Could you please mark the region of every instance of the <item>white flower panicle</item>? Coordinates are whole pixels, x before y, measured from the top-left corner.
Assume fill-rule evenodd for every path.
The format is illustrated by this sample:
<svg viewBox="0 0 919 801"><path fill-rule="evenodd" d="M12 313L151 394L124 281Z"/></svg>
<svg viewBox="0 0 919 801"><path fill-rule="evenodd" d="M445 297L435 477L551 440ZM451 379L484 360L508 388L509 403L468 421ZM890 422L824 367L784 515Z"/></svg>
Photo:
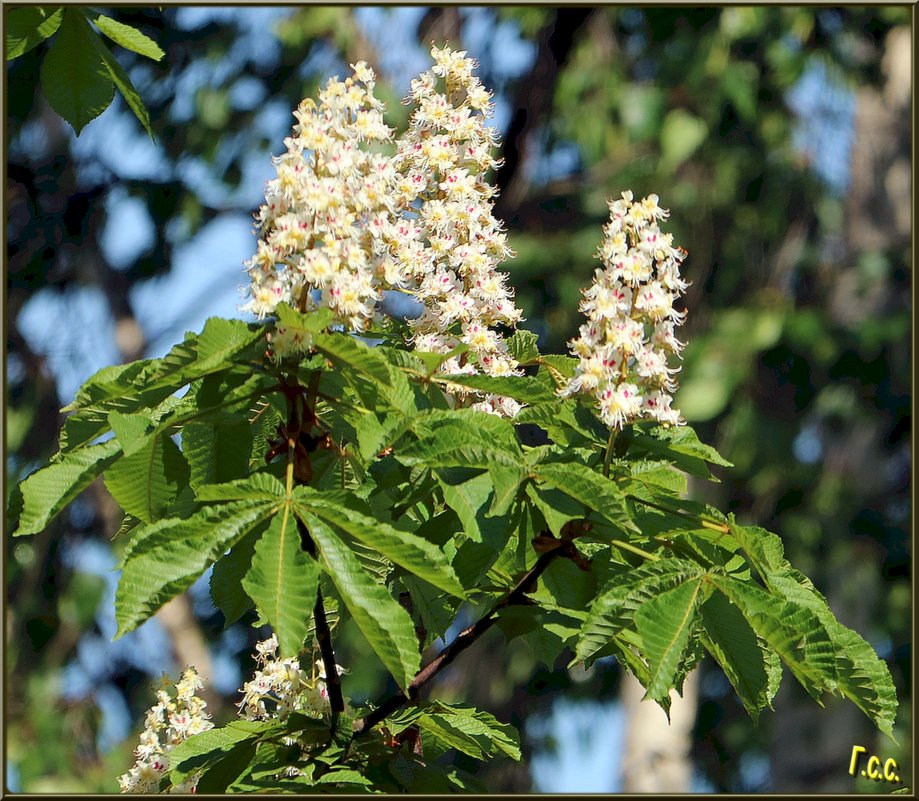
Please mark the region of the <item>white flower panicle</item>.
<svg viewBox="0 0 919 801"><path fill-rule="evenodd" d="M144 730L140 736L140 743L135 750L136 762L129 771L117 779L122 793L158 793L160 781L169 769L169 752L179 743L195 734L211 729L213 725L206 710L206 703L196 695L196 691L204 686L194 667L188 667L175 687L176 693L173 698L168 691L168 679L164 679L163 687L156 692L157 702L147 711ZM193 792L197 781L195 776L184 783L171 788L171 792Z"/></svg>
<svg viewBox="0 0 919 801"><path fill-rule="evenodd" d="M476 65L464 52L433 48L434 66L413 81L409 102L414 104L408 131L399 139L394 159L372 151L392 138L382 118L383 104L373 96L375 73L363 62L353 65L354 74L343 82L333 78L319 94L319 103L305 99L297 110L293 135L285 140L287 151L276 160L277 177L269 182L257 222L259 237L256 254L247 262L250 300L242 308L264 318L284 300L304 312L324 305L347 330L362 332L375 317L385 289L405 290L423 304L425 311L413 324L415 349L446 353L465 343L469 352L445 362L440 370L504 376L521 373L498 327L514 328L521 318L505 274L496 270L497 264L514 255L491 209L495 190L483 177L497 163L492 154L498 138L487 122L493 113L491 96L472 73ZM513 417L520 408L516 401L455 386L453 394L485 411ZM272 356L277 359L309 350L310 337L278 326L272 336Z"/></svg>
<svg viewBox="0 0 919 801"><path fill-rule="evenodd" d="M390 140L392 132L382 119L383 104L373 96L375 73L363 62L352 65L353 75L342 82L333 77L319 94L319 104L306 98L294 113L297 120L291 137L285 138L286 152L275 160L277 177L267 183L265 204L260 207L256 227L259 238L256 254L246 263L251 282L248 289L251 300L241 308L264 318L283 300L304 311L326 305L349 330L361 331L374 316L384 289L405 286L406 278L388 254L386 243L394 237L394 171L390 158L371 149ZM304 343L288 341L280 331L277 346L304 349Z"/></svg>
<svg viewBox="0 0 919 801"><path fill-rule="evenodd" d="M491 154L498 141L494 129L486 124L493 113L491 96L472 73L477 64L462 51L432 48L433 66L413 81L407 103L413 105L408 131L400 138L394 163L398 174L397 201L404 214L392 237L384 237L401 273L414 279L408 291L426 307L422 316L412 321L415 349L447 354L461 343L469 347L468 354L445 361L440 370L449 373L483 373L495 376L516 375L520 372L497 326L515 327L521 318L505 274L496 270L497 264L514 255L492 211L495 188L485 180L485 172L498 164ZM520 406L508 398L487 396L474 406L486 411L513 416ZM458 396L475 394L456 386Z"/></svg>
<svg viewBox="0 0 919 801"><path fill-rule="evenodd" d="M122 792L154 794L159 792L160 782L169 770L169 753L174 746L191 736L213 728L204 701L194 693L204 685L193 667L188 667L175 687L176 691L174 699L168 691L169 681L165 676L162 688L156 692L157 702L146 714L144 731L140 734L140 745L135 749L136 763L128 772L117 779ZM330 706L323 660L315 661L312 675L302 669L297 658L279 659L277 637L273 635L266 640L255 644L257 668L253 677L241 690L243 697L237 706L239 717L249 720L284 719L294 710L321 720L329 714ZM168 787L168 792L195 792L199 776L193 775L185 783ZM340 665L335 666L339 674L346 672ZM296 775L296 768L291 768L288 775Z"/></svg>
<svg viewBox="0 0 919 801"><path fill-rule="evenodd" d="M330 708L324 670L319 661L314 676L303 670L295 657L280 659L278 655L278 644L276 636L272 636L256 645L256 659L258 667L252 679L245 684L242 690L243 698L238 704L240 717L250 720L284 719L292 710L320 718L329 712ZM340 666L336 666L339 672L344 672Z"/></svg>
<svg viewBox="0 0 919 801"><path fill-rule="evenodd" d="M657 223L669 213L660 207L654 194L635 202L631 191L624 191L619 200L609 201L610 221L604 228L604 238L597 254L604 266L596 270L593 284L583 291L580 309L588 319L580 328L579 336L569 342L570 352L580 360L574 375L560 391L564 397L579 393L592 395L596 399L602 420L610 427L620 429L627 423L641 419L655 420L665 425L682 424L679 412L671 407L672 393L677 388L673 376L680 369L668 367L668 357L678 356L685 345L675 338L674 329L685 319L685 312L674 308L675 302L689 284L680 278L680 266L686 252L673 246L672 235L661 231Z"/></svg>

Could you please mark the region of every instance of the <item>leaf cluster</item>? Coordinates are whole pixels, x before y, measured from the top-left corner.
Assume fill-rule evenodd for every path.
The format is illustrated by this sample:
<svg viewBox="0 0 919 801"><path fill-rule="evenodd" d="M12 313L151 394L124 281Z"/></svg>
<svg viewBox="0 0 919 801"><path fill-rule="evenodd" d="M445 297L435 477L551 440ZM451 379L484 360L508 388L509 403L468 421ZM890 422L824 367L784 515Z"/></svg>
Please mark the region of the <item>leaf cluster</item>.
<svg viewBox="0 0 919 801"><path fill-rule="evenodd" d="M753 720L772 703L785 667L819 704L830 693L848 698L890 736L897 700L887 668L864 639L838 622L821 593L787 561L779 537L685 498L686 474L717 481L712 471L730 464L689 429L636 424L614 438L587 403L555 393L575 360L539 353L533 333L515 333L509 345L528 375L503 378L438 373L444 355L408 351L391 335L378 346L328 327L329 319L282 306L276 319L257 325L213 318L164 357L103 369L86 382L71 405L53 462L26 478L12 496L19 536L38 533L99 475L126 513L116 609L119 636L134 629L211 568L211 596L229 624L254 607L259 622L272 625L283 657L299 657L329 634L324 608L334 609L333 627L351 619L400 691L354 719L341 703L322 721L296 714L266 723L240 721L191 738L173 752L170 783L200 774L199 791L278 789L467 789L475 782L436 760L450 748L477 759L499 755L520 758L515 733L483 712L421 701L425 684L495 623L510 637L539 633L538 647L547 662L567 648L575 664L613 655L666 711L688 672L707 654L720 665ZM276 362L266 356L266 338L276 324L299 328L313 342L309 354ZM462 392L501 392L527 405L514 422L463 407ZM423 666L423 655L465 614L478 620Z"/></svg>
<svg viewBox="0 0 919 801"><path fill-rule="evenodd" d="M122 47L154 61L160 61L165 55L155 42L136 28L105 15L76 7L51 7L29 6L12 8L5 12L6 60L15 59L53 37L42 61L40 77L43 91L52 108L72 126L77 134L111 104L116 87L132 111L152 138L152 132L148 111L125 69L120 65L100 34Z"/></svg>

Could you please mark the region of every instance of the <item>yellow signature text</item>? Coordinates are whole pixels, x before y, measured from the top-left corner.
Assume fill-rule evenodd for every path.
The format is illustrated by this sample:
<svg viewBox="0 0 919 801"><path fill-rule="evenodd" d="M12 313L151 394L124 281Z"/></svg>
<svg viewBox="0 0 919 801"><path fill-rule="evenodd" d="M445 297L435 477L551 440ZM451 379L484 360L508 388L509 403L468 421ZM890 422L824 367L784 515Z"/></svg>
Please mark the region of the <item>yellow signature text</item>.
<svg viewBox="0 0 919 801"><path fill-rule="evenodd" d="M896 761L892 757L882 762L881 757L870 755L865 766L860 772L862 776L875 781L886 781L892 783L900 783L899 767ZM862 756L867 754L867 748L860 745L853 745L848 774L853 776L857 775Z"/></svg>

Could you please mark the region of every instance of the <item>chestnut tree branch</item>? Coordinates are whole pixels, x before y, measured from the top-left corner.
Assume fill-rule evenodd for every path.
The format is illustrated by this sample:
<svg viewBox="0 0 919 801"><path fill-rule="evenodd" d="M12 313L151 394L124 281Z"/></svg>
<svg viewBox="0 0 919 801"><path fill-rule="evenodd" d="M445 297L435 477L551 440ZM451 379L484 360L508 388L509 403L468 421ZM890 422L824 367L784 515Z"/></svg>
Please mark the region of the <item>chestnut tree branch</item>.
<svg viewBox="0 0 919 801"><path fill-rule="evenodd" d="M557 546L542 553L535 564L518 582L512 590L492 607L487 614L461 632L452 642L443 649L424 667L417 674L407 687L407 694L401 690L369 713L354 723L354 736L363 735L405 704L416 699L422 687L453 662L457 657L485 634L497 621L500 610L506 607L527 603L525 594L535 589L536 582L555 558L576 553L573 543L569 540L559 540Z"/></svg>

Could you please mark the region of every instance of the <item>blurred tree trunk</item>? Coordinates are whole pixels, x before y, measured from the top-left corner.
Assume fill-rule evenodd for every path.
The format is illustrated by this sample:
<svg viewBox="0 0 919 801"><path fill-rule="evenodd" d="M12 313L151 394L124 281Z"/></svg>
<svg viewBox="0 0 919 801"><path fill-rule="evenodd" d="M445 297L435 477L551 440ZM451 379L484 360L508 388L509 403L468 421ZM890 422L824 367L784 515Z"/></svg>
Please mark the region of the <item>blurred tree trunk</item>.
<svg viewBox="0 0 919 801"><path fill-rule="evenodd" d="M697 708L698 684L698 671L692 671L685 679L682 698L672 691L669 723L665 713L654 701L642 701L645 690L634 677L623 672L621 700L627 723L622 762L622 793L687 793L691 791L692 772L691 747Z"/></svg>

